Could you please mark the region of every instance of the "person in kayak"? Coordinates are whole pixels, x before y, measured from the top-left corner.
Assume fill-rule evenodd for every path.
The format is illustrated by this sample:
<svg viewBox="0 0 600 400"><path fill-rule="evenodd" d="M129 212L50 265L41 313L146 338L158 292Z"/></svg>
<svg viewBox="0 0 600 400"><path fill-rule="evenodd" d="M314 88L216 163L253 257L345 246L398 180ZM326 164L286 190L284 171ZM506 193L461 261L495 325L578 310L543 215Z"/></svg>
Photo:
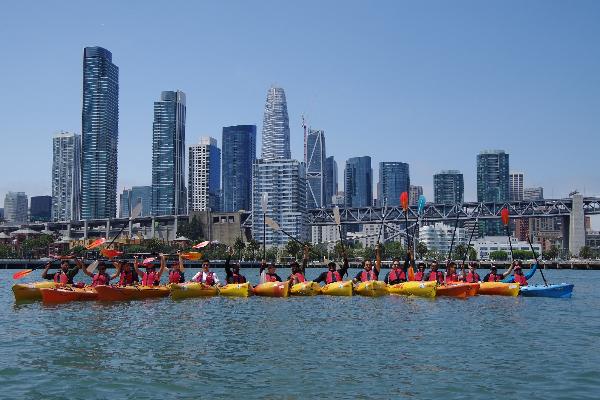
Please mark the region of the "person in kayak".
<svg viewBox="0 0 600 400"><path fill-rule="evenodd" d="M113 279L119 276L119 281L118 286L130 286L139 283L139 278L137 273L133 269L130 263L126 260L121 260L113 263L116 269L116 273L110 278Z"/></svg>
<svg viewBox="0 0 600 400"><path fill-rule="evenodd" d="M514 266L514 262L509 269L505 272L501 274L497 272L497 268L495 265L491 265L490 270L490 272L484 276L483 281L484 282L499 282L511 274Z"/></svg>
<svg viewBox="0 0 600 400"><path fill-rule="evenodd" d="M259 272L260 278L260 283L271 282L282 282L281 278L276 274L276 265L272 262L267 265L266 261L263 260L261 264Z"/></svg>
<svg viewBox="0 0 600 400"><path fill-rule="evenodd" d="M103 286L109 285L110 281L113 278L106 272L107 266L103 261L99 261L97 267L98 271L96 273L88 271L86 266L83 262L79 261L78 265L84 273L92 278L92 285L93 287L102 285Z"/></svg>
<svg viewBox="0 0 600 400"><path fill-rule="evenodd" d="M438 271L438 263L437 261L433 261L431 265L431 270L428 275L427 280L430 281L437 281L439 284L444 283L444 274L440 271Z"/></svg>
<svg viewBox="0 0 600 400"><path fill-rule="evenodd" d="M520 284L520 286L526 286L529 284L528 283L527 279L523 273L522 267L520 261L519 261L517 265L514 268L514 282Z"/></svg>
<svg viewBox="0 0 600 400"><path fill-rule="evenodd" d="M527 273L522 275L524 276L524 277L527 281L531 279L534 275L538 267L538 263L534 263L531 267ZM503 279L502 278L502 282L507 283L517 282L515 280L515 279L514 275L510 275ZM515 269L518 266L522 268L522 263L520 260L516 260L513 264Z"/></svg>
<svg viewBox="0 0 600 400"><path fill-rule="evenodd" d="M42 273L42 278L48 280L52 280L57 283L66 284L73 284L73 280L74 276L78 273L80 269L78 265L70 266L69 260L61 260L60 265L60 270L54 273L48 273L49 268L52 265L52 261L47 263Z"/></svg>
<svg viewBox="0 0 600 400"><path fill-rule="evenodd" d="M449 262L446 268L445 281L446 284L459 282L459 278L456 272L456 266L455 262L450 261L452 262Z"/></svg>
<svg viewBox="0 0 600 400"><path fill-rule="evenodd" d="M392 269L387 273L385 277L384 282L391 285L402 283L407 281L406 276L406 271L410 262L410 256L407 252L407 258L404 263L404 267L402 269L401 267L399 258L394 258L392 262Z"/></svg>
<svg viewBox="0 0 600 400"><path fill-rule="evenodd" d="M154 260L148 260L142 263L142 266L145 267L145 272L141 272L138 265L138 258L134 256L134 269L137 274L142 277L141 284L144 286L156 286L160 285L160 281L162 274L166 268L166 262L164 254L160 254L160 268L157 272L154 264Z"/></svg>
<svg viewBox="0 0 600 400"><path fill-rule="evenodd" d="M307 281L306 280L305 275L305 271L308 263L309 249L305 244L303 251L303 256L302 267L295 261L290 264L291 270L291 274L288 278L290 285L293 285Z"/></svg>
<svg viewBox="0 0 600 400"><path fill-rule="evenodd" d="M202 265L202 270L195 274L192 281L204 284L210 286L220 286L220 281L216 273L210 270L210 263L208 259L204 259Z"/></svg>
<svg viewBox="0 0 600 400"><path fill-rule="evenodd" d="M414 275L413 281L424 281L426 277L426 272L425 274L426 267L425 263L421 262L417 265L418 272Z"/></svg>
<svg viewBox="0 0 600 400"><path fill-rule="evenodd" d="M374 281L378 280L379 275L381 267L381 262L379 256L376 256L379 258L377 263L375 264L375 268L373 268L373 263L371 259L366 259L363 264L363 271L360 272L354 277L353 282L356 283L361 282ZM378 243L376 246L376 255L381 254L379 253L380 249Z"/></svg>
<svg viewBox="0 0 600 400"><path fill-rule="evenodd" d="M226 275L226 284L232 284L247 283L245 276L241 275L239 271L240 271L240 267L239 263L234 263L232 268L230 262L230 261L234 251L232 247L229 247L228 255L226 259L224 267Z"/></svg>
<svg viewBox="0 0 600 400"><path fill-rule="evenodd" d="M477 263L473 262L469 263L468 272L464 277L463 280L468 283L476 283L481 281L481 279L479 275L476 271L477 267Z"/></svg>
<svg viewBox="0 0 600 400"><path fill-rule="evenodd" d="M169 270L169 283L179 284L180 283L185 283L184 266L183 258L181 254L182 253L178 253L178 261L171 264L171 268Z"/></svg>
<svg viewBox="0 0 600 400"><path fill-rule="evenodd" d="M343 265L338 272L336 263L332 261L328 263L328 270L323 272L315 279L313 281L318 283L325 282L325 284L336 282L341 282L346 274L349 267L349 262L344 251L343 258Z"/></svg>

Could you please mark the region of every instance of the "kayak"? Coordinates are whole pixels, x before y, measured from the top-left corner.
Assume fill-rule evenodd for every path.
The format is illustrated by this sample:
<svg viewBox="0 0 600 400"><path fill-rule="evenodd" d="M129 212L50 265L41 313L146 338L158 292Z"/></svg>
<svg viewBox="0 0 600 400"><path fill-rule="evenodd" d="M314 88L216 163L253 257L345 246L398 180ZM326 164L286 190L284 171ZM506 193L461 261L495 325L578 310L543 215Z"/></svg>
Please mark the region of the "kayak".
<svg viewBox="0 0 600 400"><path fill-rule="evenodd" d="M436 296L465 298L469 296L470 291L472 290L468 284L455 284L453 285L440 285L437 287Z"/></svg>
<svg viewBox="0 0 600 400"><path fill-rule="evenodd" d="M479 293L481 295L488 295L511 296L517 296L519 293L519 283L490 282L480 282Z"/></svg>
<svg viewBox="0 0 600 400"><path fill-rule="evenodd" d="M170 294L172 299L177 300L179 299L192 298L214 296L218 295L218 288L215 286L211 286L196 282L187 282L189 283L175 284L171 284L170 287L171 292Z"/></svg>
<svg viewBox="0 0 600 400"><path fill-rule="evenodd" d="M167 297L170 293L170 289L166 286L96 286L96 290L98 294L98 300L103 301L120 301L137 300L150 298Z"/></svg>
<svg viewBox="0 0 600 400"><path fill-rule="evenodd" d="M392 285L388 285L388 293L395 295L402 295L423 297L427 297L432 298L436 296L437 286L437 282L433 281L411 281Z"/></svg>
<svg viewBox="0 0 600 400"><path fill-rule="evenodd" d="M75 288L69 287L65 287L61 288L44 288L40 289L43 303L48 304L52 304L65 303L73 301L91 301L97 299L97 293L94 287Z"/></svg>
<svg viewBox="0 0 600 400"><path fill-rule="evenodd" d="M54 288L60 285L52 281L42 281L40 282L36 282L24 284L16 284L12 286L12 290L16 301L38 300L42 300L41 288Z"/></svg>
<svg viewBox="0 0 600 400"><path fill-rule="evenodd" d="M336 296L353 296L353 286L352 281L341 281L339 282L333 282L324 286L321 290L321 294L325 295Z"/></svg>
<svg viewBox="0 0 600 400"><path fill-rule="evenodd" d="M520 288L520 295L528 297L540 297L563 298L571 298L574 285L572 284L562 283L560 284L552 284L547 286L541 285L532 285L524 286Z"/></svg>
<svg viewBox="0 0 600 400"><path fill-rule="evenodd" d="M318 283L310 281L306 281L294 285L291 287L290 292L291 295L306 296L313 296L321 293L321 287Z"/></svg>
<svg viewBox="0 0 600 400"><path fill-rule="evenodd" d="M257 285L254 289L254 294L259 296L274 297L288 297L289 293L289 281L284 282L267 282Z"/></svg>
<svg viewBox="0 0 600 400"><path fill-rule="evenodd" d="M380 281L367 281L365 282L361 282L356 285L355 291L358 295L370 297L377 297L387 295L389 294L386 282Z"/></svg>
<svg viewBox="0 0 600 400"><path fill-rule="evenodd" d="M218 288L220 296L237 297L248 297L252 295L253 289L249 282L244 283L236 284L228 284Z"/></svg>
<svg viewBox="0 0 600 400"><path fill-rule="evenodd" d="M466 285L470 288L469 289L467 293L467 296L474 296L478 294L480 288L480 284L478 283L459 282L456 282L448 284L451 285Z"/></svg>

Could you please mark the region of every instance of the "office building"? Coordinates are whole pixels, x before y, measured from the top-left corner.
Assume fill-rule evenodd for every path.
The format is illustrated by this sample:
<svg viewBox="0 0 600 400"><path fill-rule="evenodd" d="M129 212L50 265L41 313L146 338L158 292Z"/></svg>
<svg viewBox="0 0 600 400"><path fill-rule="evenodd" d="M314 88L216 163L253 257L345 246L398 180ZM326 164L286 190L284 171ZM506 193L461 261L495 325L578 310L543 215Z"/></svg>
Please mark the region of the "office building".
<svg viewBox="0 0 600 400"><path fill-rule="evenodd" d="M306 135L306 142L304 158L306 167L307 193L307 208L311 209L323 207L326 203L325 198L325 138L323 130L315 130L308 128Z"/></svg>
<svg viewBox="0 0 600 400"><path fill-rule="evenodd" d="M373 203L373 195L372 191L373 185L373 175L371 165L371 158L367 156L351 158L347 160L344 175L344 181L345 205L348 207L370 207Z"/></svg>
<svg viewBox="0 0 600 400"><path fill-rule="evenodd" d="M188 207L189 211L204 211L209 210L217 212L220 207L220 180L221 152L217 145L217 140L211 137L201 137L198 145L193 145L189 147L188 195L189 202Z"/></svg>
<svg viewBox="0 0 600 400"><path fill-rule="evenodd" d="M325 159L324 178L324 206L330 206L334 204L333 197L337 194L338 190L338 170L337 163L332 155Z"/></svg>
<svg viewBox="0 0 600 400"><path fill-rule="evenodd" d="M491 150L481 152L477 157L477 202L505 202L509 200L509 155L501 150ZM498 236L502 234L504 230L500 220L486 220L480 222L480 236Z"/></svg>
<svg viewBox="0 0 600 400"><path fill-rule="evenodd" d="M222 208L223 212L233 212L241 210L250 211L252 208L251 200L252 196L252 171L253 165L256 159L256 125L237 125L223 128L222 135Z"/></svg>
<svg viewBox="0 0 600 400"><path fill-rule="evenodd" d="M444 170L434 175L433 179L434 191L434 203L439 204L462 204L464 201L464 181L463 174L457 170Z"/></svg>
<svg viewBox="0 0 600 400"><path fill-rule="evenodd" d="M35 222L48 222L51 220L52 212L52 196L32 196L30 200L30 208L29 217L30 221Z"/></svg>
<svg viewBox="0 0 600 400"><path fill-rule="evenodd" d="M379 178L377 199L380 206L396 206L400 205L400 196L402 192L410 192L409 164L401 162L379 162Z"/></svg>
<svg viewBox="0 0 600 400"><path fill-rule="evenodd" d="M120 212L119 214L121 218L129 218L132 212L136 207L141 206L139 216L144 217L152 215L152 186L134 186L130 189L124 189L120 197Z"/></svg>
<svg viewBox="0 0 600 400"><path fill-rule="evenodd" d="M28 218L28 199L27 195L23 192L9 192L5 195L4 206L4 218L6 223L13 224L23 224L27 222Z"/></svg>
<svg viewBox="0 0 600 400"><path fill-rule="evenodd" d="M509 197L510 201L522 201L524 198L524 174L520 172L509 173Z"/></svg>
<svg viewBox="0 0 600 400"><path fill-rule="evenodd" d="M81 185L81 135L65 132L61 132L53 137L52 187L52 210L51 212L53 221L71 221L80 219Z"/></svg>
<svg viewBox="0 0 600 400"><path fill-rule="evenodd" d="M264 114L262 136L262 160L291 159L289 118L288 116L286 96L283 88L275 87L271 87L268 92L267 97Z"/></svg>

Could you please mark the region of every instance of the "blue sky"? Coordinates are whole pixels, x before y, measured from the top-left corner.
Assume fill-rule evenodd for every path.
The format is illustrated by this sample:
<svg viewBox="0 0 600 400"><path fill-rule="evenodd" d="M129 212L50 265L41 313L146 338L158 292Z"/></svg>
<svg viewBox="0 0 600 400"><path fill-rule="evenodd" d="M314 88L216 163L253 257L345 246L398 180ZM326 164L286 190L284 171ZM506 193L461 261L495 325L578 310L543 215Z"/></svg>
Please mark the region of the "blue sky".
<svg viewBox="0 0 600 400"><path fill-rule="evenodd" d="M402 161L410 163L412 183L425 186L425 195L432 200L432 174L441 169L459 169L464 173L467 200L475 199L475 160L479 150L501 148L510 153L511 169L525 172L525 186L544 186L546 197L561 197L576 188L588 195L600 195L598 164L600 109L600 1L432 1L406 2L311 1L135 2L40 2L21 1L4 3L0 23L1 72L0 127L3 148L0 175L0 200L8 190L25 191L29 195L50 194L51 136L61 130L81 132L82 49L97 44L110 50L120 71L119 192L124 186L150 184L153 104L163 90L182 89L187 95L187 141L190 145L206 134L221 140L221 127L236 124L257 124L260 133L267 88L274 83L286 89L290 119L293 157L302 158L301 113L305 114L311 127L325 130L328 154L337 157L341 177L345 160L351 156L372 155L375 172L378 161Z"/></svg>

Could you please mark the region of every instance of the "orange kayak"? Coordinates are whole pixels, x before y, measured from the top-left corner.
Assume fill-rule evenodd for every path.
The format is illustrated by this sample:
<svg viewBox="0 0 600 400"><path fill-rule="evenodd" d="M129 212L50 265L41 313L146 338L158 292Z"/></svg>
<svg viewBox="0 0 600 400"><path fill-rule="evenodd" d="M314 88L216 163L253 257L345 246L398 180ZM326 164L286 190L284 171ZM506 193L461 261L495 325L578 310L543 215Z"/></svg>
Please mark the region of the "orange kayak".
<svg viewBox="0 0 600 400"><path fill-rule="evenodd" d="M258 285L254 287L254 294L258 296L275 297L288 297L289 289L289 281L284 282L266 282Z"/></svg>
<svg viewBox="0 0 600 400"><path fill-rule="evenodd" d="M520 285L516 283L490 282L482 282L480 285L479 294L484 295L514 296L518 296Z"/></svg>
<svg viewBox="0 0 600 400"><path fill-rule="evenodd" d="M97 299L97 293L94 287L86 287L82 288L44 288L40 289L43 303L48 304L52 304L65 303L73 301L91 301Z"/></svg>
<svg viewBox="0 0 600 400"><path fill-rule="evenodd" d="M468 285L469 287L469 292L468 290L467 296L474 296L478 294L480 289L480 284L478 283L457 282L456 282L452 283L449 284L451 285Z"/></svg>
<svg viewBox="0 0 600 400"><path fill-rule="evenodd" d="M98 294L97 298L101 301L121 301L138 300L152 298L167 297L170 293L170 289L165 286L122 286L124 287L116 286L97 286L96 290Z"/></svg>
<svg viewBox="0 0 600 400"><path fill-rule="evenodd" d="M468 284L454 284L450 285L438 285L436 293L437 297L443 296L448 297L453 297L464 298L468 297L471 290L472 290Z"/></svg>

